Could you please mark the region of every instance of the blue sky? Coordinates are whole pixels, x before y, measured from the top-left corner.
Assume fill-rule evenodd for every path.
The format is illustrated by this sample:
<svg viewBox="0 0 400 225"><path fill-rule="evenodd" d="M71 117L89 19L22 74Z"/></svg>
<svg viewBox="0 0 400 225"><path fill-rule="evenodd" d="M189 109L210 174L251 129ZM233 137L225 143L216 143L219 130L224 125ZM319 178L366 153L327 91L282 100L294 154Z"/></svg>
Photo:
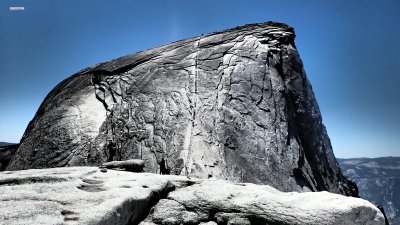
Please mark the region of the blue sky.
<svg viewBox="0 0 400 225"><path fill-rule="evenodd" d="M113 0L1 0L0 5L0 141L18 142L30 120L49 91L57 84L70 75L88 66L135 52L189 37L255 22L276 21L284 22L294 27L297 35L296 44L304 63L306 72L313 86L336 157L363 157L400 156L400 76L398 68L400 64L400 0L355 0L295 1L207 0L198 1L188 0L149 0L143 1ZM10 6L22 6L26 9L22 11L10 11Z"/></svg>

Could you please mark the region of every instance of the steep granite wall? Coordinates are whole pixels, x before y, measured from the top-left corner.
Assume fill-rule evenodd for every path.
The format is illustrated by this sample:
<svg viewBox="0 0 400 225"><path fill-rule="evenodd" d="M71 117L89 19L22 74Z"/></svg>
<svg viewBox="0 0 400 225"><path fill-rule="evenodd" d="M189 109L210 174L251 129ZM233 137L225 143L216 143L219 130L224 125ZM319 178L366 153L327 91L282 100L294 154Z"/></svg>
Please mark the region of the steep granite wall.
<svg viewBox="0 0 400 225"><path fill-rule="evenodd" d="M21 145L7 170L63 166L98 165L107 159L105 147L110 138L117 143L118 149L116 158L121 160L135 158L146 160L146 171L157 172L160 159L164 156L173 173L204 178L211 177L224 178L235 181L269 184L283 191L319 191L326 190L338 193L354 194L352 184L345 179L333 154L331 145L321 118L319 109L294 43L295 36L293 28L281 23L268 22L248 25L185 40L126 56L85 69L68 78L55 87L46 98L28 127L21 141Z"/></svg>

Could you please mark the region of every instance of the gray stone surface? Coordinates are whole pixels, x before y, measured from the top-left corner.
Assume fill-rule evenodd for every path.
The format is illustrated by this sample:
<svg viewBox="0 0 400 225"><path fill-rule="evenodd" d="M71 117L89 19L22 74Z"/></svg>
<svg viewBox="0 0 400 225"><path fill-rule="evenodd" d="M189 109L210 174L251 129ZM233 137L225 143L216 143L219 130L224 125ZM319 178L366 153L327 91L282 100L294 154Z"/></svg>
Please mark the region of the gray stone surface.
<svg viewBox="0 0 400 225"><path fill-rule="evenodd" d="M66 166L91 165L100 165L106 161L105 147L109 139L114 139L118 147L116 160L139 158L146 161L145 171L156 172L161 157L165 157L172 173L202 178L213 177L235 181L268 184L283 191L328 191L353 195L351 186L344 177L335 158L310 84L303 69L303 65L294 43L294 29L284 24L269 22L248 25L181 41L129 55L85 69L64 80L49 93L25 132L18 150L7 169L12 170Z"/></svg>
<svg viewBox="0 0 400 225"><path fill-rule="evenodd" d="M37 169L18 171L8 171L0 172L0 224L15 225L54 225L58 224L101 225L119 225L136 224L146 217L148 211L161 197L166 195L174 186L172 182L179 182L185 177L171 176L154 176L153 174L135 173L121 171L109 170L105 173L100 172L97 167L69 167L67 168Z"/></svg>
<svg viewBox="0 0 400 225"><path fill-rule="evenodd" d="M361 225L384 224L384 218L380 211L370 202L357 198L344 196L327 192L319 192L297 193L291 192L287 193L281 192L269 186L263 185L258 185L247 183L234 184L220 180L205 181L171 192L166 199L161 199L151 211L152 212L144 221L141 225L150 224L161 224L165 225L184 224L196 224L207 222L232 225L246 225L255 224L259 225L268 224L281 224L285 225L296 224L353 225L357 224Z"/></svg>
<svg viewBox="0 0 400 225"><path fill-rule="evenodd" d="M0 224L15 225L30 225L34 224L49 225L68 224L91 225L127 225L133 224L150 225L161 224L165 225L176 224L206 225L227 224L234 225L255 224L259 225L268 224L304 225L315 224L338 225L384 225L383 216L375 206L365 200L326 192L290 193L283 193L269 186L246 183L235 184L225 180L204 180L171 175L160 175L149 173L135 173L123 171L108 170L105 174L95 167L63 167L65 168L37 169L0 172Z"/></svg>
<svg viewBox="0 0 400 225"><path fill-rule="evenodd" d="M117 168L122 169L133 172L142 172L144 168L145 164L144 160L134 159L130 160L120 161L113 161L102 164L101 168Z"/></svg>

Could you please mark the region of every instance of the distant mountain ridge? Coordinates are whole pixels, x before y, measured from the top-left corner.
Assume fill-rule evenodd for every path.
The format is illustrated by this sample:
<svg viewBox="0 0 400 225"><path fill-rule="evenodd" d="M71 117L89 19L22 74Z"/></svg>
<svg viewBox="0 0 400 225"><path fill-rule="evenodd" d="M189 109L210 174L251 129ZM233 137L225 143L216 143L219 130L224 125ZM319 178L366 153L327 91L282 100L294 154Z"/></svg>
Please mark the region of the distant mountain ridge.
<svg viewBox="0 0 400 225"><path fill-rule="evenodd" d="M6 142L0 142L0 171L6 170L5 169L8 165L11 159L14 155L19 146L19 144Z"/></svg>
<svg viewBox="0 0 400 225"><path fill-rule="evenodd" d="M372 202L383 206L390 223L393 225L400 225L400 157L383 157L379 158L362 158L338 159L344 174L355 181L358 187L360 196L363 198Z"/></svg>
<svg viewBox="0 0 400 225"><path fill-rule="evenodd" d="M0 142L0 147L8 146L11 145L15 145L16 143L2 142Z"/></svg>

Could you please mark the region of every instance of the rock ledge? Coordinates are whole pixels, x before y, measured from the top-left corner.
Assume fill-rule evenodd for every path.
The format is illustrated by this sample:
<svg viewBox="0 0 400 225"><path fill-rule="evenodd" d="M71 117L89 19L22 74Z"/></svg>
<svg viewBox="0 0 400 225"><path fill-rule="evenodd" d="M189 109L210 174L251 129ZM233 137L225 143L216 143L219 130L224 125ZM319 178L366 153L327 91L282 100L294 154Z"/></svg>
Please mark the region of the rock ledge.
<svg viewBox="0 0 400 225"><path fill-rule="evenodd" d="M180 224L202 225L209 224L247 224L251 225L274 224L282 224L289 225L293 224L360 225L384 225L384 218L380 211L372 204L364 200L326 192L306 193L283 193L269 186L244 183L235 184L227 181L219 180L211 180L191 179L181 176L138 173L110 170L105 173L100 172L98 168L90 167L72 167L68 168L38 169L19 171L10 171L0 172L0 222L8 225L27 224L39 224L44 225L65 224L96 225L161 224L165 225Z"/></svg>

